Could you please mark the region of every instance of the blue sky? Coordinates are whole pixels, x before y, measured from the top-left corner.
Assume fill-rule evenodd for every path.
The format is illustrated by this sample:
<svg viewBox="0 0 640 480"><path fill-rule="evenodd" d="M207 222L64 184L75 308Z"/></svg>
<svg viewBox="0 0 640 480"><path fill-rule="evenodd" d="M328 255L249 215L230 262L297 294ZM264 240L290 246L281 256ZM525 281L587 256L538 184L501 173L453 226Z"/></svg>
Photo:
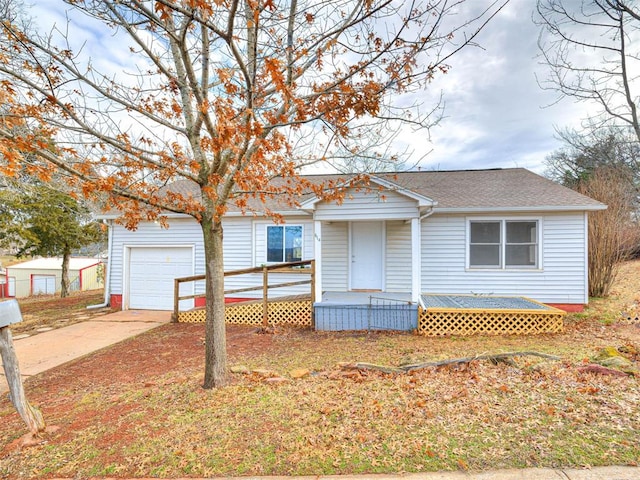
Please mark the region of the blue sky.
<svg viewBox="0 0 640 480"><path fill-rule="evenodd" d="M577 127L587 111L585 104L577 104L568 99L554 105L555 93L541 90L536 81L536 75L544 79L546 71L537 58L538 28L531 19L536 0L512 0L476 39L481 46L464 50L452 58L450 72L435 79L427 91L420 94L420 101L433 105L442 92L445 105L443 120L428 133L408 131L399 138L401 148L407 146L413 153L408 164L419 162L420 168L446 170L509 167L525 167L542 174L544 170L544 158L562 145L555 137L555 127ZM110 49L109 44L118 40L108 35L100 35L100 29L92 28L91 21L83 20L81 24L74 26L74 37L78 39L77 48L83 40L90 40L84 45L85 52L94 58L94 65L100 69L122 70L128 59L110 56L117 48ZM65 22L63 3L58 0L41 0L29 10L38 23L49 25L53 22L63 26ZM478 8L477 0L471 0L466 8Z"/></svg>
<svg viewBox="0 0 640 480"><path fill-rule="evenodd" d="M432 95L443 91L445 103L445 118L431 131L431 153L426 156L420 165L427 169L447 169L523 167L542 173L544 157L562 145L555 137L554 127L579 127L581 119L586 115L588 106L565 99L557 104L555 92L544 91L537 85L536 76L541 79L546 78L546 70L537 57L538 27L531 21L535 0L511 0L510 4L491 22L477 41L483 47L466 50L451 60L452 69L450 73L437 79L432 85Z"/></svg>

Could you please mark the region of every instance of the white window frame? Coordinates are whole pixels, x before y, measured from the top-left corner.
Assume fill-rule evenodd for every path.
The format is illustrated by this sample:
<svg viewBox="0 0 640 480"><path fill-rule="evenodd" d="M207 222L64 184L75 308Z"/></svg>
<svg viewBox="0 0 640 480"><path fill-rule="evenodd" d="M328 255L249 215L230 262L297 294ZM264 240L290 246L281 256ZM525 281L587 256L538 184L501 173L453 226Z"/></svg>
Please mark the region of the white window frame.
<svg viewBox="0 0 640 480"><path fill-rule="evenodd" d="M542 246L542 218L536 217L469 217L466 222L466 269L474 271L482 270L495 271L514 271L518 270L533 271L540 271L543 269ZM531 266L523 265L506 265L506 249L507 245L506 238L506 229L507 223L536 222L536 265ZM471 224L475 222L482 223L488 223L492 222L500 224L500 240L499 265L493 266L475 266L471 265Z"/></svg>
<svg viewBox="0 0 640 480"><path fill-rule="evenodd" d="M266 224L264 228L264 263L267 265L282 263L287 263L285 253L286 247L286 243L284 235L285 229L287 227L300 227L301 231L301 256L300 261L304 260L304 240L305 228L303 224ZM278 227L283 229L283 257L282 261L268 261L269 249L269 241L268 228Z"/></svg>

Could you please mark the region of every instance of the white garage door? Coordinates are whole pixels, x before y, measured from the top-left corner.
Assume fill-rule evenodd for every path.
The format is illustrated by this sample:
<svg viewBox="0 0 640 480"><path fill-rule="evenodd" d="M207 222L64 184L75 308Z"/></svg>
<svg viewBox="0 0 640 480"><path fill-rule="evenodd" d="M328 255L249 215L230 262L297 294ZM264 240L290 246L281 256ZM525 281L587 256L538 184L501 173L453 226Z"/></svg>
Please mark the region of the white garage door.
<svg viewBox="0 0 640 480"><path fill-rule="evenodd" d="M130 249L129 262L129 309L172 310L173 306L174 279L193 275L193 258L192 247L142 247ZM181 295L190 294L191 292L180 291Z"/></svg>

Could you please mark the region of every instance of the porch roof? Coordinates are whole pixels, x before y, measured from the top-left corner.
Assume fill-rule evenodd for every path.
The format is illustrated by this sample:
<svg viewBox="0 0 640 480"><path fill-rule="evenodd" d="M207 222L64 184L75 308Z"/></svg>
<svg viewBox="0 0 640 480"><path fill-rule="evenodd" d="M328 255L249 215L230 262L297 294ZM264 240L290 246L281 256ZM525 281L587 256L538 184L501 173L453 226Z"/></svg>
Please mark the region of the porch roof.
<svg viewBox="0 0 640 480"><path fill-rule="evenodd" d="M369 179L371 183L377 185L380 189L392 191L417 202L418 208L438 206L438 202L420 193L408 189L393 181L372 174ZM323 200L316 196L312 196L300 204L300 210L314 210L316 204ZM376 187L368 187L374 191Z"/></svg>

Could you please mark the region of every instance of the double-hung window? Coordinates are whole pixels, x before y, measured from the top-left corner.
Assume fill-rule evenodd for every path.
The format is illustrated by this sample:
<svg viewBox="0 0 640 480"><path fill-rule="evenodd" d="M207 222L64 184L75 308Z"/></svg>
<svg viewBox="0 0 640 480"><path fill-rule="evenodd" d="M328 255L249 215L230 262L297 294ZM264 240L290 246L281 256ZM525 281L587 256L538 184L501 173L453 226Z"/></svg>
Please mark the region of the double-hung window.
<svg viewBox="0 0 640 480"><path fill-rule="evenodd" d="M267 248L267 262L281 263L282 262L294 262L302 260L303 232L303 227L300 225L286 225L282 226L266 226Z"/></svg>
<svg viewBox="0 0 640 480"><path fill-rule="evenodd" d="M523 269L539 268L539 222L535 220L470 220L469 225L468 268Z"/></svg>

